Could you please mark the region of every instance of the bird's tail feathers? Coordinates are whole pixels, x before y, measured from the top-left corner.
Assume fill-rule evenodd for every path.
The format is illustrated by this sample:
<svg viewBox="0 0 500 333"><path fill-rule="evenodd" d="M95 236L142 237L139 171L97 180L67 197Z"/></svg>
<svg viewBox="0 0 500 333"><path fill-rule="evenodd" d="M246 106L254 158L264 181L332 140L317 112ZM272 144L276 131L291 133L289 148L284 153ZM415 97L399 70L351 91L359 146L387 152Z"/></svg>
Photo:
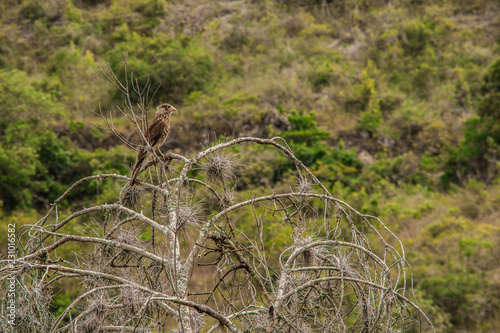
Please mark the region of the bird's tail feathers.
<svg viewBox="0 0 500 333"><path fill-rule="evenodd" d="M129 186L133 186L135 183L138 175L139 175L142 165L144 161L144 156L139 158L138 158L132 170L129 183Z"/></svg>
<svg viewBox="0 0 500 333"><path fill-rule="evenodd" d="M137 178L140 172L144 159L144 157L137 159L137 160L132 170L130 178L128 182L122 190L120 196L120 200L123 205L128 206L135 205L138 200L138 195L141 189L137 186L138 184Z"/></svg>

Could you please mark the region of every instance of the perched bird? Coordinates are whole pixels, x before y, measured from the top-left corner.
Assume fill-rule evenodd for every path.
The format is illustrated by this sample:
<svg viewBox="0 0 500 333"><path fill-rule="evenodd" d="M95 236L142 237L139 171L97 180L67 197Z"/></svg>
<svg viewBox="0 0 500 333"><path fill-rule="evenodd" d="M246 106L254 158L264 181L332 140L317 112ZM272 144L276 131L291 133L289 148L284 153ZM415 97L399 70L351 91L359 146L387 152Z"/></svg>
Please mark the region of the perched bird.
<svg viewBox="0 0 500 333"><path fill-rule="evenodd" d="M155 116L144 134L144 136L148 142L150 147L143 141L139 150L136 162L132 170L129 185L130 187L134 184L137 177L145 160L150 156L152 151L160 148L166 140L170 130L170 119L171 113L177 111L176 108L169 104L165 103L158 106Z"/></svg>

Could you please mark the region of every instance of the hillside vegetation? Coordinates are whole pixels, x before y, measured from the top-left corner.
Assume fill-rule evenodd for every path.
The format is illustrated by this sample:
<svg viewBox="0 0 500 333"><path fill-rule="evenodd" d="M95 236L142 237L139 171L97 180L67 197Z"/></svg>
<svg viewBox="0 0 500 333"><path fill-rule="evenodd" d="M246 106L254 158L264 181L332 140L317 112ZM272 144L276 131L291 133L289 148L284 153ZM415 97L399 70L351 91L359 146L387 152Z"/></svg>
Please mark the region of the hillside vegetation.
<svg viewBox="0 0 500 333"><path fill-rule="evenodd" d="M153 0L5 0L0 3L0 179L1 229L9 223L33 223L71 183L85 176L106 172L128 175L136 156L102 127L102 120L89 110L109 110L124 103L120 95L97 68L109 66L124 80L123 55L128 51L128 68L142 85L149 81L156 93L153 104L169 102L178 108L166 148L184 155L218 140L241 136L284 137L301 160L341 199L363 212L379 216L404 242L413 271L417 296L440 332L500 332L500 65L500 4L493 0L414 0L410 1L354 0L337 1L291 0L222 1L202 0L171 1ZM239 147L238 193L249 197L263 187L280 188L294 166L277 155L247 147ZM93 203L113 201L119 190L113 183L90 183L74 193L68 210ZM140 138L124 119L115 118L116 128L138 142ZM56 295L56 304L68 304L69 293ZM277 225L277 236L286 241L288 234ZM0 241L5 244L5 232L0 230Z"/></svg>

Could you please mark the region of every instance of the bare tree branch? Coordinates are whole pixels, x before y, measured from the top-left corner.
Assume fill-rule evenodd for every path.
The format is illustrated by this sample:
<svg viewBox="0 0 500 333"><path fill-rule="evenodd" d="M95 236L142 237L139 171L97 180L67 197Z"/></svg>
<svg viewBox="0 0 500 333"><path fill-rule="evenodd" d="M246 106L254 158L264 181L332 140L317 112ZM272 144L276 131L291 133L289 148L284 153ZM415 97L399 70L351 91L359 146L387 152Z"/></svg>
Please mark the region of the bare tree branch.
<svg viewBox="0 0 500 333"><path fill-rule="evenodd" d="M17 261L0 260L0 294L6 299L9 279L16 279L19 328L25 332L156 332L171 331L182 332L219 331L242 332L393 332L434 331L431 321L414 299L412 274L402 242L378 217L363 214L344 201L334 197L327 188L296 156L285 140L279 136L270 139L243 137L213 144L190 157L172 153L154 155L139 171L149 170L147 181L138 181L125 190L134 190L134 205L125 205L118 194L114 202L99 202L92 206L72 210L61 209L73 191L87 182L107 180L123 191L130 178L124 175L112 174L94 175L80 179L59 196L41 219L18 230ZM239 181L234 172L243 172L231 152L237 144L242 151L255 145L283 156L294 168L290 172L292 181L273 188L260 188L245 198L234 190ZM124 96L124 105L116 108L115 115L132 123L142 141L148 124L147 112L151 106L150 81L142 85L129 71L125 54L125 82L121 82L108 64L108 72L100 71ZM57 318L50 309L53 292L63 280L80 286ZM113 112L107 116L99 109L105 125L131 150L139 146L115 128ZM0 317L6 318L5 307L1 307Z"/></svg>

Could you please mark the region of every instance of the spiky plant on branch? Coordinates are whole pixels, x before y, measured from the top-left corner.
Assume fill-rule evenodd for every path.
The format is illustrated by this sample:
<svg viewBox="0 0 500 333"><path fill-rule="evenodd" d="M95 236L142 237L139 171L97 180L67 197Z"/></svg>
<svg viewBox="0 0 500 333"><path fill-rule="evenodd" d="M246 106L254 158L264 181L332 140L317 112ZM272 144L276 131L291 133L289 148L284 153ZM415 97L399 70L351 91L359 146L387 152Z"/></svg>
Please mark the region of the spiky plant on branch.
<svg viewBox="0 0 500 333"><path fill-rule="evenodd" d="M283 138L241 137L214 144L190 157L171 153L157 156L143 168L142 180L135 185L134 204L126 206L120 201L82 208L71 214L63 215L58 209L70 192L85 182L109 180L125 186L129 178L123 175L105 174L90 176L75 183L53 203L46 215L34 224L18 230L18 259L13 263L3 260L0 267L1 299L7 299L7 278L14 276L16 280L16 323L21 332L200 332L377 332L434 331L432 324L414 300L411 274L402 243L377 217L362 214L345 202L335 197L295 155ZM295 184L289 184L289 192L268 188L266 192L246 199L234 192L237 172L245 172L232 152L235 145L261 145L289 159L295 166ZM144 136L149 105L147 89L141 89L133 78L130 82L139 99L139 114L132 103L128 82L118 82L112 72L109 77L125 96L126 107L120 110ZM76 295L60 314L49 310L52 293L62 281L74 281L80 286ZM273 241L274 232L267 226L271 223L291 230L287 240ZM107 117L107 124L130 148L137 148L114 128L112 120ZM3 303L1 324L5 330L11 328L6 320L6 309ZM244 229L240 226L242 219L253 219L253 227ZM78 244L79 248L72 252L63 250L69 244ZM165 169L171 172L167 180Z"/></svg>

